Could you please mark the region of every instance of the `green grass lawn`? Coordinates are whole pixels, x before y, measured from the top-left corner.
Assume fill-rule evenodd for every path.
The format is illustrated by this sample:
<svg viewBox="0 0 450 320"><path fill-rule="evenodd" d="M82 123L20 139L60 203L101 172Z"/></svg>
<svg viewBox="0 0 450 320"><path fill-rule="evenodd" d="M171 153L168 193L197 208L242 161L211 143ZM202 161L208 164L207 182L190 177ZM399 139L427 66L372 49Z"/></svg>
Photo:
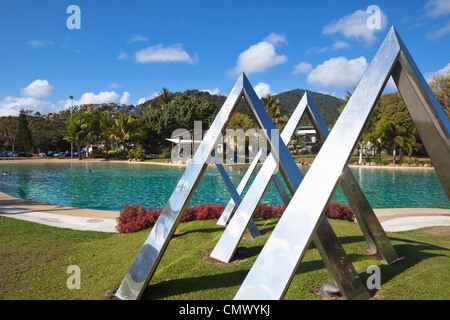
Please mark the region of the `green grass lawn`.
<svg viewBox="0 0 450 320"><path fill-rule="evenodd" d="M146 238L150 230L120 236L110 233L76 231L51 227L0 216L0 300L55 299L107 300L112 292L117 289ZM239 246L248 247L248 256L237 257L229 264L218 263L209 258L209 253L218 241L224 228L216 225L214 221L197 221L180 224L163 257L142 299L168 299L227 300L233 298L278 220L272 219L256 222L263 235L255 240L245 235ZM384 265L372 257L365 254L366 244L357 224L345 221L331 220L331 224L364 283L370 275L365 272L370 265L378 265L381 270L381 289L371 293L375 299L450 299L448 287L450 283L450 248L449 227L435 227L406 232L387 233L402 260L394 265ZM331 280L316 249L311 245L300 265L284 299L307 300L319 299L320 284ZM81 289L68 289L67 281L71 274L66 271L70 265L79 266L81 273Z"/></svg>

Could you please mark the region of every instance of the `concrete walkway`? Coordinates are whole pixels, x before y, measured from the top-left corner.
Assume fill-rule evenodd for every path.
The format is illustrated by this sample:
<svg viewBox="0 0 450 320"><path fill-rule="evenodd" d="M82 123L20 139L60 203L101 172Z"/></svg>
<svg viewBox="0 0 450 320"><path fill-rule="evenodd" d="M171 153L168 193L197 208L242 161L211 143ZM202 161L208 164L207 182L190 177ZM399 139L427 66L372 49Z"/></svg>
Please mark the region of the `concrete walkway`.
<svg viewBox="0 0 450 320"><path fill-rule="evenodd" d="M116 227L117 223L116 220L119 216L119 211L111 211L84 209L46 204L38 202L16 198L0 192L0 216L10 217L56 227L68 228L78 230L85 230L107 232L117 232ZM375 209L374 211L385 231L404 231L433 226L450 226L450 209L420 208L402 208L400 209Z"/></svg>
<svg viewBox="0 0 450 320"><path fill-rule="evenodd" d="M0 192L0 216L10 217L14 218L43 224L51 226L80 230L98 231L105 232L117 232L116 227L117 223L116 220L119 216L119 211L111 211L84 209L47 204L13 197Z"/></svg>

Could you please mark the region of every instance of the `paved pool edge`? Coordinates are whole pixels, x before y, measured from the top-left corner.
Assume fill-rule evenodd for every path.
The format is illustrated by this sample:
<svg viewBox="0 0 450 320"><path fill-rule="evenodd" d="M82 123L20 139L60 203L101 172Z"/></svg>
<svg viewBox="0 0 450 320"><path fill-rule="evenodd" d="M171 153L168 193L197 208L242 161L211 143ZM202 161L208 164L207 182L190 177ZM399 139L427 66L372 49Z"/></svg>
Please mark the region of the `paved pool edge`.
<svg viewBox="0 0 450 320"><path fill-rule="evenodd" d="M113 211L86 209L47 204L13 197L7 194L0 192L0 216L9 217L53 226L78 230L109 232L116 232L117 219L120 215L120 211ZM383 227L387 231L405 231L430 226L441 225L450 226L450 209L430 208L394 208L390 209L373 209Z"/></svg>

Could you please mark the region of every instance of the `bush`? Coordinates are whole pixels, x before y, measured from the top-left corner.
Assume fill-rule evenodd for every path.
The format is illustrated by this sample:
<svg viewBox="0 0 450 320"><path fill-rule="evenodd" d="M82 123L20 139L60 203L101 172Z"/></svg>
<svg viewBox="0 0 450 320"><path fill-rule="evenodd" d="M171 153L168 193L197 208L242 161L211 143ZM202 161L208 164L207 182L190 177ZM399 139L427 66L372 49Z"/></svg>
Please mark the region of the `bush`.
<svg viewBox="0 0 450 320"><path fill-rule="evenodd" d="M182 218L182 222L185 222L199 220L209 220L218 219L226 207L222 205L203 204L189 208L186 210Z"/></svg>
<svg viewBox="0 0 450 320"><path fill-rule="evenodd" d="M171 157L171 148L169 147L162 149L161 155L164 157L169 158L167 157Z"/></svg>
<svg viewBox="0 0 450 320"><path fill-rule="evenodd" d="M94 149L90 152L89 153L89 158L95 158L102 157L103 155L102 150L100 149Z"/></svg>
<svg viewBox="0 0 450 320"><path fill-rule="evenodd" d="M135 232L153 227L162 211L163 208L151 208L145 209L142 203L134 205L126 205L119 215L117 227L118 232L122 234ZM226 207L223 205L204 204L197 205L187 209L183 215L181 222L186 222L200 220L209 220L218 219ZM285 205L279 205L275 207L270 204L260 203L257 208L254 215L254 220L260 220L272 218L277 218L281 217L285 209ZM329 206L325 214L327 218L338 219L350 221L354 221L355 217L351 209L344 204L333 202Z"/></svg>
<svg viewBox="0 0 450 320"><path fill-rule="evenodd" d="M336 202L331 202L326 211L325 214L326 217L332 219L337 219L344 220L352 222L355 221L355 217L353 212L347 205L338 203Z"/></svg>
<svg viewBox="0 0 450 320"><path fill-rule="evenodd" d="M128 150L128 158L133 159L142 159L146 151L141 146L137 146L133 149Z"/></svg>
<svg viewBox="0 0 450 320"><path fill-rule="evenodd" d="M266 204L263 203L259 204L255 212L254 217L255 220L259 219L261 220L265 219L281 217L285 209L285 205L279 205L276 207L274 207L270 204Z"/></svg>
<svg viewBox="0 0 450 320"><path fill-rule="evenodd" d="M139 204L140 205L126 205L120 213L118 220L117 229L119 233L131 233L146 229L154 226L162 210L162 208L158 210L158 209L151 208L145 209L143 205Z"/></svg>

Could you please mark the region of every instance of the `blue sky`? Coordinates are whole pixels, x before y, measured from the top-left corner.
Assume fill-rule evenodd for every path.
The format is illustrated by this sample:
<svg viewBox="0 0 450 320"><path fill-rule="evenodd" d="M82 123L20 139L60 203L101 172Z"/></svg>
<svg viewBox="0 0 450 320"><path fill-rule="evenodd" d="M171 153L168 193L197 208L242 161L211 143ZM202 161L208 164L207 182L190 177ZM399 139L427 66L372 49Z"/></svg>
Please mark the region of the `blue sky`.
<svg viewBox="0 0 450 320"><path fill-rule="evenodd" d="M422 73L427 77L437 72L444 73L450 70L450 0L347 1L231 0L110 1L16 0L0 0L0 115L17 115L21 108L45 113L62 110L70 104L69 96L73 95L75 103L95 103L110 102L134 104L151 98L165 87L172 91L195 89L228 95L241 72L245 72L260 96L270 93L275 94L298 88L326 93L341 98L354 87L392 25L396 28ZM66 11L71 4L80 7L79 20L73 20L74 11ZM67 20L79 22L81 29L68 29ZM377 16L367 10L372 4L381 10ZM370 18L378 24L370 30L366 22Z"/></svg>

